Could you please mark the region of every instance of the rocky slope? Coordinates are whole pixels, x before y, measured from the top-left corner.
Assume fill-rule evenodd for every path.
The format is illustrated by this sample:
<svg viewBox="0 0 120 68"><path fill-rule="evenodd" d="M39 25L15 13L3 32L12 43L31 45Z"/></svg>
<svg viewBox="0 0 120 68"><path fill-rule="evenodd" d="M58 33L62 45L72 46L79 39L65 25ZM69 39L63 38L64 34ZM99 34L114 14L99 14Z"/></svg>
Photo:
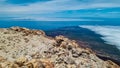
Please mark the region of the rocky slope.
<svg viewBox="0 0 120 68"><path fill-rule="evenodd" d="M54 38L53 38L46 36L44 32L39 30L32 30L25 28L15 27L11 27L13 28L5 29L7 28L0 29L0 68L120 68L120 66L109 60L107 60L105 61L97 57L95 53L91 50L87 48L84 48L80 47L80 43L79 45L73 40L68 40L70 39L63 37L65 36L57 36Z"/></svg>

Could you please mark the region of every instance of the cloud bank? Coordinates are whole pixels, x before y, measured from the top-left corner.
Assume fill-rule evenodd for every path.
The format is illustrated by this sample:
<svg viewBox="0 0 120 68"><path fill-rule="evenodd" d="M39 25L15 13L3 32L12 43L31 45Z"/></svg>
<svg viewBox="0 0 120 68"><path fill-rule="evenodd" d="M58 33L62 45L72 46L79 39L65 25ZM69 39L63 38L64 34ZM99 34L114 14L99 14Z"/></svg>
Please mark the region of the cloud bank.
<svg viewBox="0 0 120 68"><path fill-rule="evenodd" d="M102 35L104 37L100 37L107 42L104 42L108 44L116 45L116 46L120 51L120 35L119 37L120 33L120 26L92 26L82 25L84 26L80 26L80 27L89 29L97 33L98 34Z"/></svg>

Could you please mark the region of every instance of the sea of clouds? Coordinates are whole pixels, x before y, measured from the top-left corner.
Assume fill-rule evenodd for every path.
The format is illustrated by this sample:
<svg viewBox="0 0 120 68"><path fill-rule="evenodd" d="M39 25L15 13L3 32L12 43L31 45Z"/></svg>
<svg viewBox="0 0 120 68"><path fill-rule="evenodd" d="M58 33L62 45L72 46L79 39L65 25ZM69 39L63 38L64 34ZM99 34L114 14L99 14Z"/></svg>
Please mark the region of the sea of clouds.
<svg viewBox="0 0 120 68"><path fill-rule="evenodd" d="M78 27L86 28L92 31L93 31L98 34L102 35L104 37L100 37L105 41L105 43L109 44L116 45L116 46L120 51L120 26L95 26L87 25L83 25Z"/></svg>

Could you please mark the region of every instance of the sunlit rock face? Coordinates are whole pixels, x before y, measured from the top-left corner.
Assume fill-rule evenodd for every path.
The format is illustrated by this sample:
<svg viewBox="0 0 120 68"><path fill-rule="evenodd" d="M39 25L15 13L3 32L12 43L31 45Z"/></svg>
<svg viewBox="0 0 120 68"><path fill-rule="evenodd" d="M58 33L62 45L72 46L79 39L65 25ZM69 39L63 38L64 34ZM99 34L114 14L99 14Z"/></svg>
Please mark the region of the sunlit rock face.
<svg viewBox="0 0 120 68"><path fill-rule="evenodd" d="M25 28L15 27L13 27L8 29L6 28L0 29L0 68L120 68L120 66L119 66L113 62L109 60L107 60L105 61L97 57L96 55L91 49L85 48L80 47L81 44L78 45L75 40L71 40L62 36L57 36L54 38L46 36L44 31L38 30L32 30Z"/></svg>

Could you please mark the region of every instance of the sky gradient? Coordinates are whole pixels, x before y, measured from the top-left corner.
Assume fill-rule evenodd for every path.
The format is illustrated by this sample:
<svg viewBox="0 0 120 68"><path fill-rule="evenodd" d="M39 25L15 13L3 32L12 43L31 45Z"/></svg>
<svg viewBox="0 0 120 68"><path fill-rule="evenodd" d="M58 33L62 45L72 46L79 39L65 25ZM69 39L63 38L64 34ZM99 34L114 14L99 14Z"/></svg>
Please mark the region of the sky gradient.
<svg viewBox="0 0 120 68"><path fill-rule="evenodd" d="M120 16L120 0L91 0L93 1L89 0L0 0L0 18L3 19L23 19L40 20L71 20L75 21L73 20L78 20L82 21L87 20L87 21L95 19L98 20L103 20L107 18L111 19L115 19L119 20Z"/></svg>

